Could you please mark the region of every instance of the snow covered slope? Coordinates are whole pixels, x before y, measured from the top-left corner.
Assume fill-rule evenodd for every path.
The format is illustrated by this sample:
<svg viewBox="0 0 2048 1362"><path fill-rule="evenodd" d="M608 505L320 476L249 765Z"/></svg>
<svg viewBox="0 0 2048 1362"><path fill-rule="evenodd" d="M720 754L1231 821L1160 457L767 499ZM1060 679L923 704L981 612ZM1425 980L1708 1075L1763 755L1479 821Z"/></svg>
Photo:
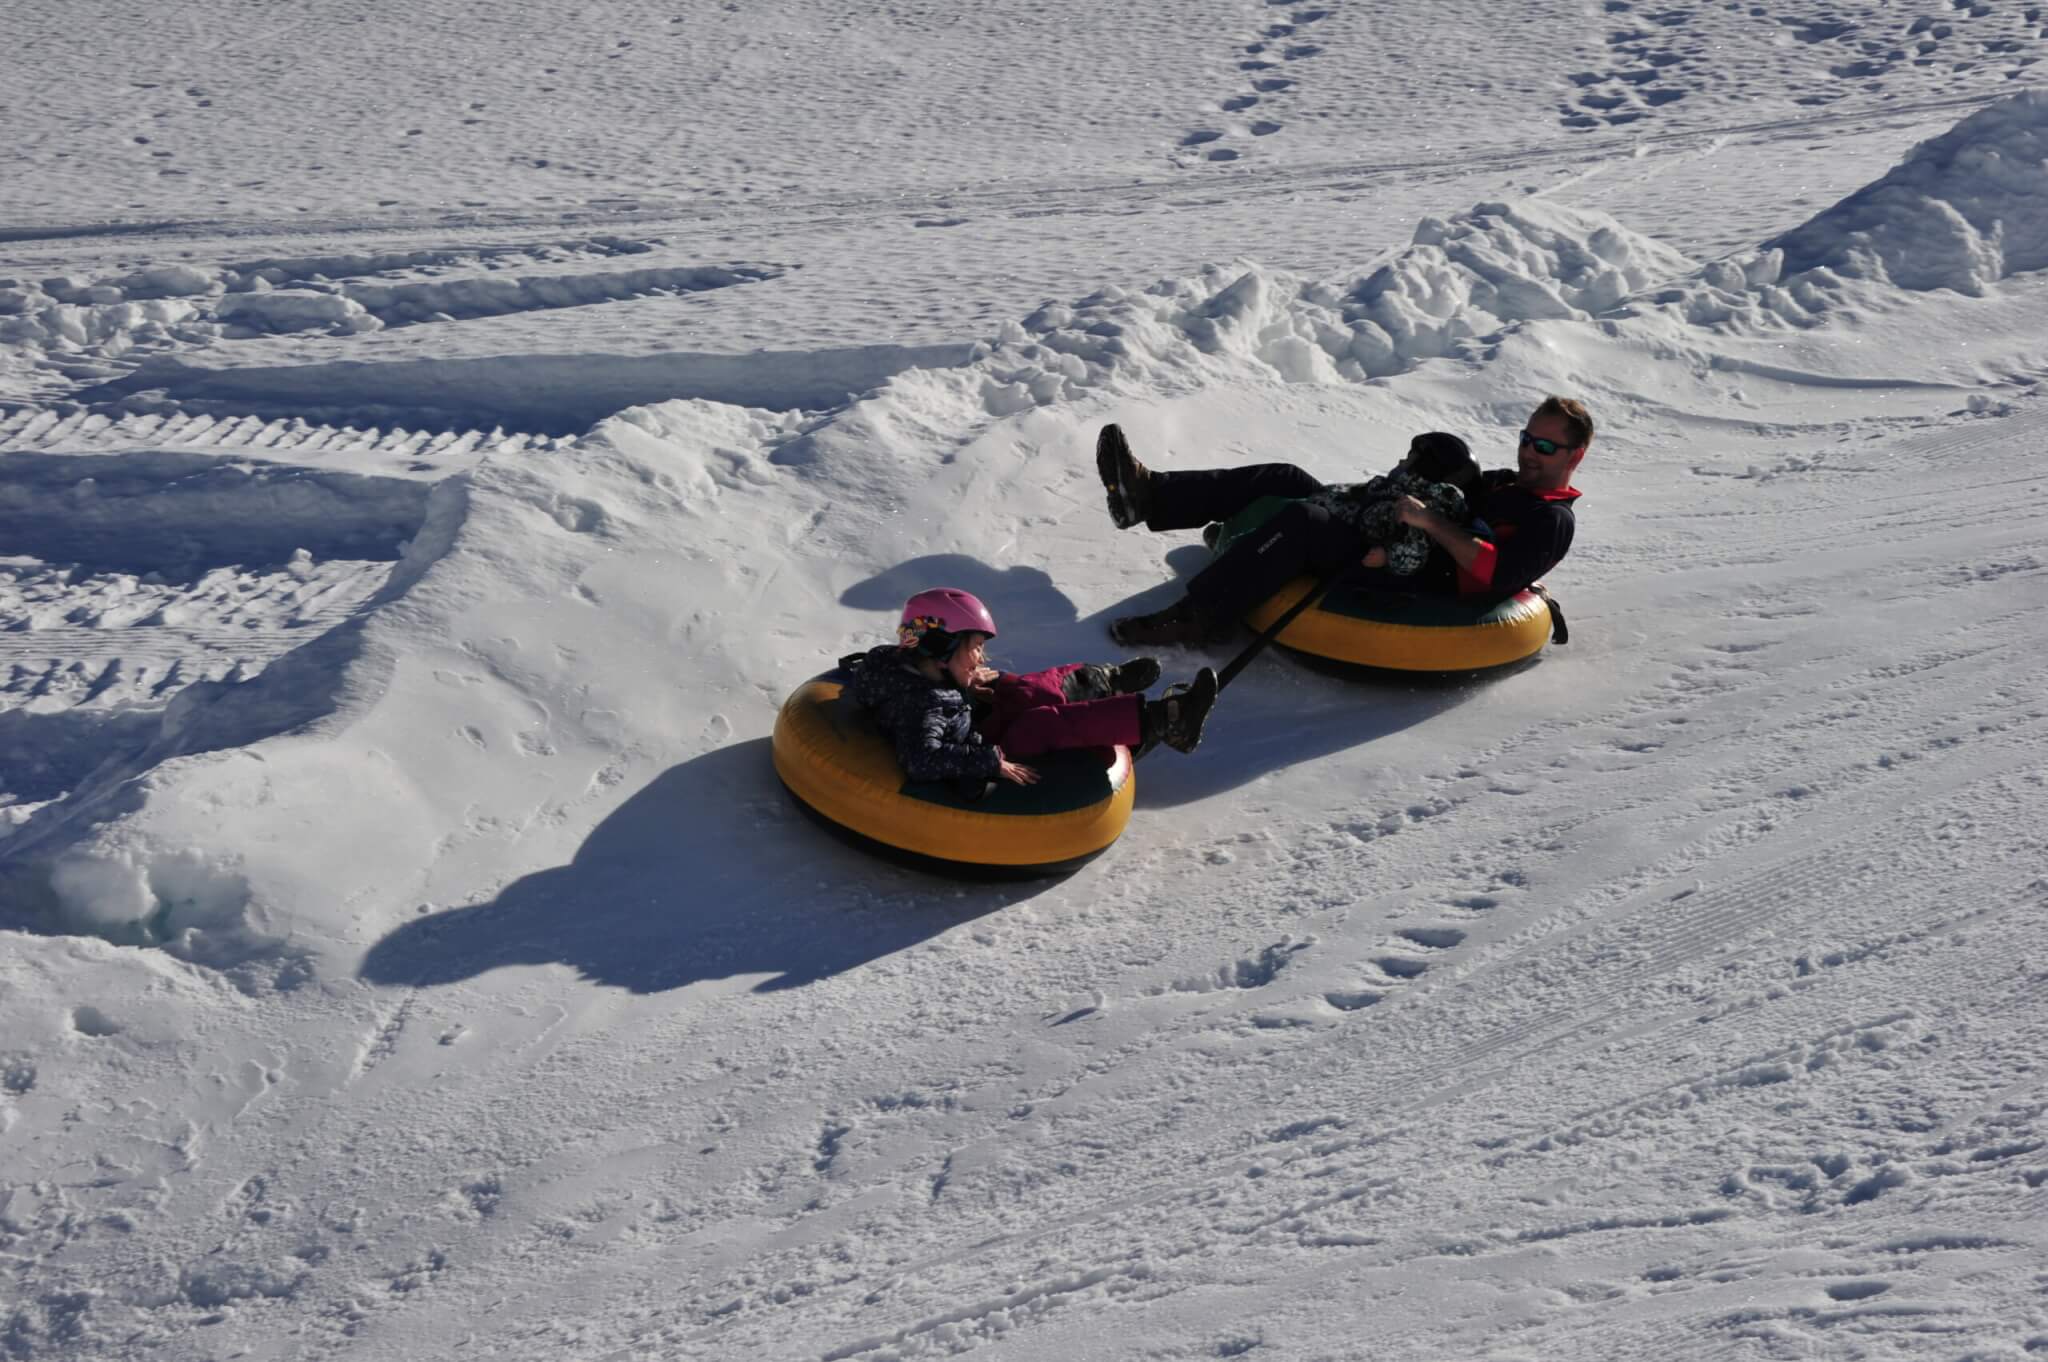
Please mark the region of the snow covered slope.
<svg viewBox="0 0 2048 1362"><path fill-rule="evenodd" d="M2045 39L2025 7L1637 10L1461 4L1418 33L1386 5L1301 1L1047 15L1028 5L524 9L180 6L166 23L48 8L15 18L9 216L0 231L0 1345L9 1357L1054 1358L2026 1357L2048 1347L2038 1276L2048 1241L2048 722L2042 625L2048 99L2023 89ZM766 749L781 697L841 653L885 637L912 590L954 583L992 604L1009 665L1104 657L1107 618L1171 600L1199 545L1110 528L1089 451L1107 419L1165 469L1285 457L1335 481L1385 470L1417 429L1459 430L1494 465L1543 393L1580 395L1597 416L1574 554L1551 577L1574 635L1526 670L1436 684L1338 679L1271 655L1229 689L1198 754L1148 756L1124 838L1065 879L960 885L880 864L821 834L778 789ZM1228 654L1167 650L1170 679Z"/></svg>

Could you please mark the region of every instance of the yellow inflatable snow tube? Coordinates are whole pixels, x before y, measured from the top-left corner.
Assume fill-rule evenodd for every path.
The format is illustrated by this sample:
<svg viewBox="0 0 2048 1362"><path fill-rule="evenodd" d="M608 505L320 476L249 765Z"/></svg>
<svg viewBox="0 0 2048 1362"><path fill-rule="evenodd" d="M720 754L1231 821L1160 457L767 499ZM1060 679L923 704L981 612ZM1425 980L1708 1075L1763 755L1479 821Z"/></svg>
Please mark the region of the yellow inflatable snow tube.
<svg viewBox="0 0 2048 1362"><path fill-rule="evenodd" d="M779 778L799 804L839 834L869 850L941 873L1012 877L1058 874L1076 867L1114 843L1129 820L1136 792L1132 756L1126 747L1056 752L1029 759L1042 779L1029 787L998 781L967 791L950 782L907 781L892 745L865 710L843 692L850 678L837 668L803 683L782 705L772 736L773 761Z"/></svg>
<svg viewBox="0 0 2048 1362"><path fill-rule="evenodd" d="M1402 671L1441 673L1484 670L1518 663L1539 653L1552 636L1553 622L1549 605L1534 590L1525 590L1492 606L1475 606L1453 599L1392 597L1337 585L1293 620L1274 641L1306 654L1356 666ZM1307 576L1296 579L1252 610L1244 622L1261 632L1317 584Z"/></svg>
<svg viewBox="0 0 2048 1362"><path fill-rule="evenodd" d="M1303 611L1274 639L1278 644L1314 657L1357 667L1424 673L1478 671L1515 664L1537 655L1554 636L1563 641L1562 623L1538 588L1524 590L1496 604L1475 604L1452 597L1408 596L1349 586L1340 581L1316 604ZM1219 553L1288 504L1288 498L1264 497L1204 535L1212 550ZM1244 623L1261 633L1316 586L1314 578L1302 575L1247 613Z"/></svg>

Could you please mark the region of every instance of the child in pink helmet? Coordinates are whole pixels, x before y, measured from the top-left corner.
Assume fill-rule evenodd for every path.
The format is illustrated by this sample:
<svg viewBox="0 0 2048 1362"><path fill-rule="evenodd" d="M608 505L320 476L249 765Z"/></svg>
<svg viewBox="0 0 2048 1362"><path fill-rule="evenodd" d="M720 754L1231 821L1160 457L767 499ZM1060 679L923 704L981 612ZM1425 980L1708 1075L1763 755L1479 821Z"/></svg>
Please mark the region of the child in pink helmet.
<svg viewBox="0 0 2048 1362"><path fill-rule="evenodd" d="M1141 754L1160 741L1180 752L1194 751L1218 689L1214 670L1204 667L1187 691L1149 702L1142 693L1159 678L1160 666L1151 658L1136 658L1119 665L1073 663L1027 674L1004 673L985 665L985 645L997 632L991 613L975 596L958 588L936 588L913 595L903 608L897 641L842 660L852 675L849 691L890 737L911 780L1001 779L1024 785L1037 781L1037 772L1017 760L1063 749L1127 745Z"/></svg>

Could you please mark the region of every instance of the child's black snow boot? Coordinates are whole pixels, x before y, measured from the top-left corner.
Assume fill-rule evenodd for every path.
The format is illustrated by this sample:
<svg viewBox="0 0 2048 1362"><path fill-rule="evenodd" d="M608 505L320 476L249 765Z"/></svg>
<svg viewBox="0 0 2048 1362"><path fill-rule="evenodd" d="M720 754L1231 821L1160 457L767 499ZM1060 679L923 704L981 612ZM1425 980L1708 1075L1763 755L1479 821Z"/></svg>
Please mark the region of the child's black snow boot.
<svg viewBox="0 0 2048 1362"><path fill-rule="evenodd" d="M1163 698L1148 702L1143 713L1143 740L1138 755L1142 755L1160 742L1182 753L1192 753L1201 741L1205 722L1217 699L1219 688L1217 675L1212 668L1204 667L1198 673L1193 683L1184 687L1175 685Z"/></svg>
<svg viewBox="0 0 2048 1362"><path fill-rule="evenodd" d="M1161 674L1161 667L1157 660L1149 657L1136 657L1119 664L1088 663L1068 674L1063 687L1068 701L1084 701L1100 699L1122 694L1141 694L1157 682Z"/></svg>
<svg viewBox="0 0 2048 1362"><path fill-rule="evenodd" d="M1157 683L1162 673L1161 665L1156 659L1146 656L1128 659L1120 665L1108 668L1112 692L1116 694L1141 694Z"/></svg>

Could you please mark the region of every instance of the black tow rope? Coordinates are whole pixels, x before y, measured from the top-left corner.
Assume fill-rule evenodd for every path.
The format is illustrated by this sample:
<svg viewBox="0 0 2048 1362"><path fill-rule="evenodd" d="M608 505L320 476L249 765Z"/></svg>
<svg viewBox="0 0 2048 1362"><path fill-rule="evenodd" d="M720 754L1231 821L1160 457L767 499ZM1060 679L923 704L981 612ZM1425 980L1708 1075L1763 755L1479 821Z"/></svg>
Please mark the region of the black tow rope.
<svg viewBox="0 0 2048 1362"><path fill-rule="evenodd" d="M1218 689L1219 693L1286 628L1294 619L1319 600L1349 568L1348 563L1328 573L1225 666L1218 676Z"/></svg>

